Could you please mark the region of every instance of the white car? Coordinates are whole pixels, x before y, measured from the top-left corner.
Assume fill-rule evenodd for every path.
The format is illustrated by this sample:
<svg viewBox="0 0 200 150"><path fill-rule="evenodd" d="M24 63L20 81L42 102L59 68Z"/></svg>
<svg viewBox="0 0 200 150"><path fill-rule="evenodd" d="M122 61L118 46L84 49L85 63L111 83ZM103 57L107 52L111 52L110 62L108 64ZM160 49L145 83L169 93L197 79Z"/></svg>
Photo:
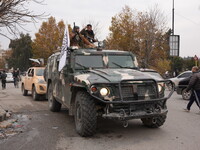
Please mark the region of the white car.
<svg viewBox="0 0 200 150"><path fill-rule="evenodd" d="M14 82L13 74L11 73L6 73L7 77L6 76L6 80L7 84L9 82Z"/></svg>
<svg viewBox="0 0 200 150"><path fill-rule="evenodd" d="M180 74L176 77L172 78L169 78L169 80L171 80L175 86L175 89L178 85L180 80L184 79L191 76L192 75L192 71L186 71Z"/></svg>

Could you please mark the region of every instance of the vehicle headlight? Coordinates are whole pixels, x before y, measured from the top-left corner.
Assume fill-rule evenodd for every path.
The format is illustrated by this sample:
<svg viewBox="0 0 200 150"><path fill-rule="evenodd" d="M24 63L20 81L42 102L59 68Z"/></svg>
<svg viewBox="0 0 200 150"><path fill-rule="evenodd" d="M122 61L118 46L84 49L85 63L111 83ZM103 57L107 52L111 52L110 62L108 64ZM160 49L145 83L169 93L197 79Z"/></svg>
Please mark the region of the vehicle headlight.
<svg viewBox="0 0 200 150"><path fill-rule="evenodd" d="M42 79L38 79L38 83L43 84L47 83Z"/></svg>
<svg viewBox="0 0 200 150"><path fill-rule="evenodd" d="M109 95L110 92L108 88L101 88L100 90L100 94L103 96L105 96Z"/></svg>
<svg viewBox="0 0 200 150"><path fill-rule="evenodd" d="M163 89L164 84L163 83L159 83L158 86L158 88L159 94Z"/></svg>

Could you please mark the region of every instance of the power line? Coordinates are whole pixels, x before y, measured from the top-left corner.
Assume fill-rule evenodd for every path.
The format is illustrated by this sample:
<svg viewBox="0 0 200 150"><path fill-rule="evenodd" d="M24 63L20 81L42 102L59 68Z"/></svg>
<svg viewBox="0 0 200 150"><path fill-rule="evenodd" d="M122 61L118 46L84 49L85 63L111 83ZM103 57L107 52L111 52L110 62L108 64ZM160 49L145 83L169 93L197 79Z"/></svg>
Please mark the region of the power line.
<svg viewBox="0 0 200 150"><path fill-rule="evenodd" d="M175 14L191 22L196 25L200 26L200 24L195 22L192 20L176 12Z"/></svg>

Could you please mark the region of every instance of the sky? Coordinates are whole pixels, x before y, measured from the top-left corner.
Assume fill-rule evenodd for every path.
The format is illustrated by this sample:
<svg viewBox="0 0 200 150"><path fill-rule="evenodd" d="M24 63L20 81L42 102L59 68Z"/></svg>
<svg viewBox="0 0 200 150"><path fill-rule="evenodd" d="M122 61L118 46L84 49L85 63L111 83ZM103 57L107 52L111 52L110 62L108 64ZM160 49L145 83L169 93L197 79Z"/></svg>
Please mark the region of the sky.
<svg viewBox="0 0 200 150"><path fill-rule="evenodd" d="M119 13L125 5L129 6L129 7L138 11L148 11L148 9L158 5L158 8L163 12L167 19L167 27L171 29L172 23L172 4L173 0L111 0L45 0L43 5L38 5L30 3L29 8L37 13L45 12L51 16L55 17L57 21L63 20L66 23L73 25L73 21L74 22L81 27L89 21L93 21L100 24L99 25L101 33L96 37L100 40L105 39L109 34L109 26L111 25L111 21L112 17ZM192 57L196 54L200 58L200 0L174 0L175 16L175 35L180 35L180 57ZM42 22L48 19L39 21L35 25L30 23L25 26L33 40L34 38L34 34L38 32ZM7 49L10 41L4 37L0 36L0 44L3 49ZM9 37L16 38L10 35L4 28L2 33L9 35ZM23 33L27 33L27 31L22 31Z"/></svg>

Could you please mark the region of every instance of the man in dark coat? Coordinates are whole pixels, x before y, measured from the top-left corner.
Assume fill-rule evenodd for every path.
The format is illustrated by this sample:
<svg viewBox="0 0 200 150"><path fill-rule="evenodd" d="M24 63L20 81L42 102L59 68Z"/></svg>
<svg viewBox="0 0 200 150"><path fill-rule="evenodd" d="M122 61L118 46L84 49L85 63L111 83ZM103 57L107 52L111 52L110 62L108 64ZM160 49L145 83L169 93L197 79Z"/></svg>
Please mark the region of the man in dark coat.
<svg viewBox="0 0 200 150"><path fill-rule="evenodd" d="M95 36L93 30L92 31L92 26L93 25L89 24L84 28L82 29L80 33L83 35L84 35L85 38L91 43L97 42L97 40L93 37Z"/></svg>
<svg viewBox="0 0 200 150"><path fill-rule="evenodd" d="M184 110L188 112L189 112L192 105L194 101L195 101L197 105L199 108L200 110L200 100L199 102L200 96L200 73L197 66L193 66L195 67L192 67L192 71L193 73L192 77L191 77L188 85L186 89L186 93L187 92L190 90L192 90L192 92L189 103L187 104L187 108L185 109Z"/></svg>
<svg viewBox="0 0 200 150"><path fill-rule="evenodd" d="M6 89L6 81L7 73L6 75L5 70L3 70L3 73L1 75L2 85L2 89Z"/></svg>
<svg viewBox="0 0 200 150"><path fill-rule="evenodd" d="M91 43L81 34L80 34L79 30L80 32L80 28L77 26L76 25L73 29L71 34L70 35L70 46L77 46L79 48L83 48L87 47L90 48L94 48L95 46L95 45Z"/></svg>
<svg viewBox="0 0 200 150"><path fill-rule="evenodd" d="M17 87L18 87L18 84L17 84L19 81L19 72L16 70L14 70L12 74L13 74L14 82L14 86Z"/></svg>

